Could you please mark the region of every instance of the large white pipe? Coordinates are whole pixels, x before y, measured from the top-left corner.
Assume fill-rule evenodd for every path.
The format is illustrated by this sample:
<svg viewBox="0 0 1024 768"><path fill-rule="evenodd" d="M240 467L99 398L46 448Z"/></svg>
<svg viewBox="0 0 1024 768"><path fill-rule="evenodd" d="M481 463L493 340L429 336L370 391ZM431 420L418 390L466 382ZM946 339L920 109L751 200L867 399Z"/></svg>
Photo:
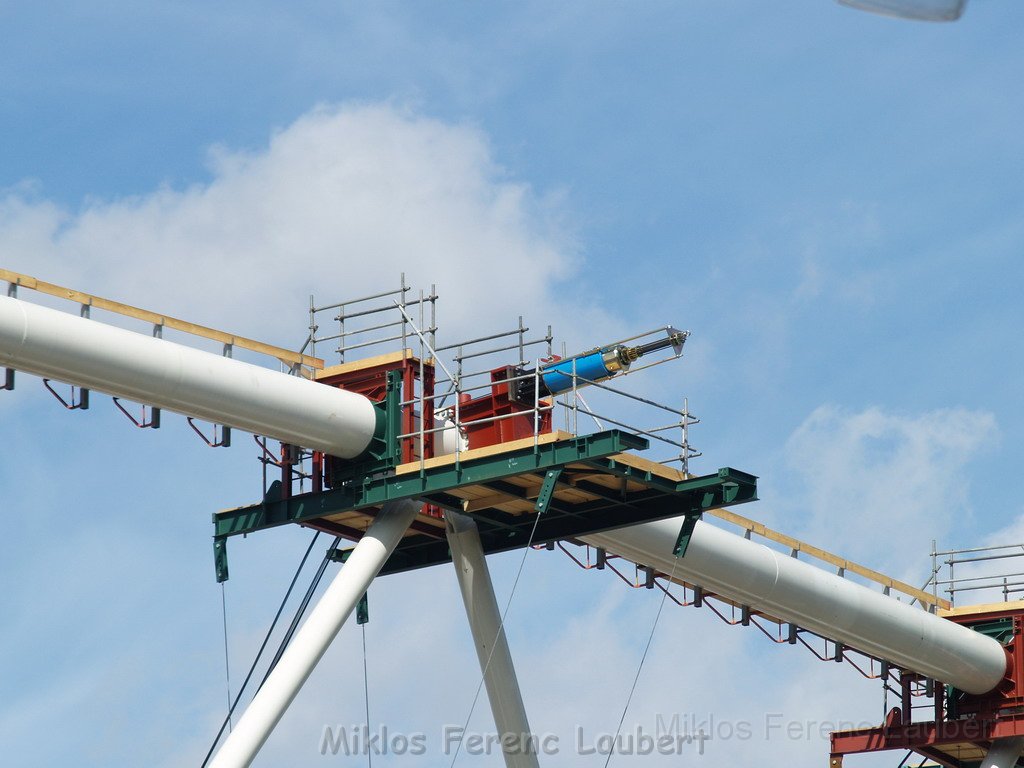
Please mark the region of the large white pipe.
<svg viewBox="0 0 1024 768"><path fill-rule="evenodd" d="M210 764L210 768L243 768L250 764L369 586L381 569L422 507L422 502L402 500L387 503L355 547L345 563L292 641Z"/></svg>
<svg viewBox="0 0 1024 768"><path fill-rule="evenodd" d="M367 448L376 430L376 412L368 398L282 373L0 295L0 365L208 420L344 458L355 458Z"/></svg>
<svg viewBox="0 0 1024 768"><path fill-rule="evenodd" d="M1017 761L1024 750L1024 739L1019 736L995 740L978 768L1012 768L1017 765Z"/></svg>
<svg viewBox="0 0 1024 768"><path fill-rule="evenodd" d="M683 518L679 517L581 537L584 542L685 580L711 592L812 631L853 648L973 694L982 694L994 688L1005 675L1007 660L1004 648L995 640L796 559L703 522L697 523L684 557L675 559L673 551Z"/></svg>
<svg viewBox="0 0 1024 768"><path fill-rule="evenodd" d="M376 428L376 413L369 401L359 395L12 299L0 295L0 364L217 422L346 458L357 456L367 448ZM1005 653L996 641L709 525L699 523L684 558L675 564L677 575L721 595L796 624L893 663L973 693L986 693L1004 677ZM673 567L672 551L681 522L669 519L584 538L590 543L668 573Z"/></svg>
<svg viewBox="0 0 1024 768"><path fill-rule="evenodd" d="M470 516L447 512L445 516L447 537L498 734L500 738L507 768L538 768L539 764L515 670L476 523Z"/></svg>

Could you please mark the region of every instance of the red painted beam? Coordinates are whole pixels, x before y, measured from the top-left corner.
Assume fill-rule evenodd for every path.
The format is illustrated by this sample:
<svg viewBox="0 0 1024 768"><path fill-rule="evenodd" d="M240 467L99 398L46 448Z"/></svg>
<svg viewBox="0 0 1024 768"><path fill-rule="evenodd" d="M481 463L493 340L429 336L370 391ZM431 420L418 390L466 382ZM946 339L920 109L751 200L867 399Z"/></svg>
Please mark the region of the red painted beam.
<svg viewBox="0 0 1024 768"><path fill-rule="evenodd" d="M917 722L895 726L837 732L831 735L832 755L900 749L915 750L932 746L966 742L974 743L1015 736L1024 736L1024 715L1017 718L1002 718L998 720L982 721L972 719L938 723L934 722Z"/></svg>

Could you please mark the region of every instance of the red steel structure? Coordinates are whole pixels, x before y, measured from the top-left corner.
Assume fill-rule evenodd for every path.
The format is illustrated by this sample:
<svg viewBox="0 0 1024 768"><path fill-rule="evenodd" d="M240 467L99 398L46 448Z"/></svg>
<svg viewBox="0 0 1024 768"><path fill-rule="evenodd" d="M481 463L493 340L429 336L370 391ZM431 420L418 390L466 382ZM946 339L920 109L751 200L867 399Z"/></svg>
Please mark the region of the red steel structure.
<svg viewBox="0 0 1024 768"><path fill-rule="evenodd" d="M888 673L898 686L901 706L890 708L882 725L872 728L834 732L831 736L830 768L840 768L846 755L894 750L917 753L946 768L973 768L979 765L995 740L1024 736L1024 601L957 608L939 612L947 619L995 638L1003 644L1008 658L1007 672L1002 682L990 692L982 695L971 695L948 686L943 686L909 673ZM927 708L931 717L914 720L915 712L925 707L914 705L914 698L929 698L933 701Z"/></svg>

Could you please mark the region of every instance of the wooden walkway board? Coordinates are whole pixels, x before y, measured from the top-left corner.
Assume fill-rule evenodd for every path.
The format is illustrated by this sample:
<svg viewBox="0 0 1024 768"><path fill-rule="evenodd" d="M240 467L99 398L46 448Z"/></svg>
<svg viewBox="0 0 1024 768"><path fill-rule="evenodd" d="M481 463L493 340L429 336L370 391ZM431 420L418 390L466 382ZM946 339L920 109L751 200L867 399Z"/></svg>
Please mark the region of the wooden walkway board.
<svg viewBox="0 0 1024 768"><path fill-rule="evenodd" d="M707 514L833 567L914 598L926 606L936 604L939 609L949 609L949 603L903 582L781 533L726 509L709 509ZM553 495L553 504L562 509L583 508L601 500L625 499L650 489L640 478L624 477L598 466L581 462L566 465ZM446 490L447 495L461 500L463 512L474 513L492 510L517 517L533 514L543 481L542 475L532 470L489 484L473 484ZM554 432L511 442L462 452L458 456L450 455L404 464L396 468L396 476L416 474L421 470L454 465L458 461L499 456L504 453L575 438L569 433ZM658 479L679 482L688 478L680 471L633 454L620 453L607 458L620 466L627 466ZM365 530L377 510L351 510L325 519L358 531ZM422 513L406 536L423 535L444 539L444 521Z"/></svg>
<svg viewBox="0 0 1024 768"><path fill-rule="evenodd" d="M461 500L463 511L469 513L492 510L516 516L533 514L544 478L533 471L521 474L505 478L500 485L471 484L449 490L446 494ZM621 477L585 463L567 464L562 478L553 495L553 503L564 508L577 507L605 499L643 492L647 487L644 483ZM462 452L457 456L449 455L403 464L396 468L396 476L415 474L421 470L453 465L458 462L498 455L512 451L574 438L569 433L557 431L548 434ZM608 458L621 465L626 465L671 481L685 480L682 472L631 454L617 454ZM353 531L364 532L380 509L374 508L347 511L322 518L325 522L342 526ZM417 517L417 527L406 533L406 537L428 533L444 538L444 521L426 514ZM596 493L574 485L581 482L602 490ZM327 376L336 372L336 367L322 372Z"/></svg>
<svg viewBox="0 0 1024 768"><path fill-rule="evenodd" d="M324 360L244 337L193 323L173 317L43 281L27 275L0 268L0 279L14 285L153 324L169 328L252 351L275 358L287 364L298 364L313 369L323 369Z"/></svg>

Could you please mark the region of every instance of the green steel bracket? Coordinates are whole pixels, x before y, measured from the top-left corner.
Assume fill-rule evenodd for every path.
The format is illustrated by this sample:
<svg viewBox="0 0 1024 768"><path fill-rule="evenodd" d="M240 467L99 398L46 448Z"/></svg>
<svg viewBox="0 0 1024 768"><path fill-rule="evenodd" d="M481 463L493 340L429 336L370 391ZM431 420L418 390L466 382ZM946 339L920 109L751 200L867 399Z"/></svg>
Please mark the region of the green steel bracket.
<svg viewBox="0 0 1024 768"><path fill-rule="evenodd" d="M228 580L229 576L227 555L226 542L226 537L218 537L214 538L214 556L216 577L217 583L222 583Z"/></svg>
<svg viewBox="0 0 1024 768"><path fill-rule="evenodd" d="M558 467L547 471L535 504L535 508L538 515L542 514L546 512L558 484L558 480L562 473L562 467Z"/></svg>
<svg viewBox="0 0 1024 768"><path fill-rule="evenodd" d="M369 445L362 455L345 464L341 470L335 472L331 479L332 484L336 485L393 468L401 463L401 418L402 380L400 371L388 371L385 397L382 401L373 403L376 413L376 427L374 436Z"/></svg>
<svg viewBox="0 0 1024 768"><path fill-rule="evenodd" d="M1008 644L1013 640L1014 634L1013 617L1002 617L997 619L967 625L972 630L992 638L1004 646Z"/></svg>
<svg viewBox="0 0 1024 768"><path fill-rule="evenodd" d="M526 447L500 454L427 468L420 472L399 475L365 474L344 485L327 491L295 495L286 500L273 495L273 485L267 499L258 504L224 511L214 515L215 536L234 536L289 523L299 523L350 510L379 506L388 501L406 498L431 498L432 504L449 489L471 484L485 484L529 472L543 471L578 462L588 462L629 450L642 450L648 447L647 439L619 430L610 430L556 442Z"/></svg>
<svg viewBox="0 0 1024 768"><path fill-rule="evenodd" d="M673 552L675 556L681 558L684 556L697 521L702 517L702 512L696 512L687 514L680 529Z"/></svg>
<svg viewBox="0 0 1024 768"><path fill-rule="evenodd" d="M368 597L368 593L364 593L357 604L356 611L358 625L363 625L367 624L369 620Z"/></svg>
<svg viewBox="0 0 1024 768"><path fill-rule="evenodd" d="M348 463L341 472L336 472L332 480L336 484L362 479L367 476L391 470L401 462L401 402L402 392L400 371L388 371L385 400L373 403L376 413L376 426L375 434L367 450L359 457ZM222 532L220 523L221 515L213 514L215 527L214 548L215 568L218 583L228 580L226 538L231 532ZM259 508L278 506L285 503L281 480L274 480L270 485Z"/></svg>
<svg viewBox="0 0 1024 768"><path fill-rule="evenodd" d="M364 593L357 604L356 609L357 624L362 625L367 624L369 620L368 593ZM339 549L334 546L327 551L327 556L331 561L345 564L354 550L354 548Z"/></svg>
<svg viewBox="0 0 1024 768"><path fill-rule="evenodd" d="M615 458L616 454L648 447L645 438L619 430L612 430L424 468L399 475L387 471L361 476L329 490L283 497L272 487L263 503L214 514L215 538L223 538L292 523L332 525L330 517L350 510L375 509L392 500L412 498L446 509L463 511L463 500L450 492L465 485L482 485L500 495L529 501L539 514L516 515L491 506L468 513L478 523L483 549L488 554L516 549L681 515L688 517L676 545L677 554L683 554L696 521L705 510L757 500L755 476L727 467L709 475L678 480ZM422 526L411 530L382 569L381 575L417 569L451 561L444 532ZM590 468L629 480L629 492L589 482ZM574 487L591 496L593 500L577 503L561 502L553 493L558 486ZM531 475L542 481L537 498L511 479ZM343 561L348 550L339 550L333 559Z"/></svg>
<svg viewBox="0 0 1024 768"><path fill-rule="evenodd" d="M719 469L716 474L682 481L676 487L676 493L689 491L694 494L691 498L695 502L692 508L687 512L673 551L676 558L684 556L697 522L705 510L725 506L756 500L756 477L732 468L727 467Z"/></svg>

